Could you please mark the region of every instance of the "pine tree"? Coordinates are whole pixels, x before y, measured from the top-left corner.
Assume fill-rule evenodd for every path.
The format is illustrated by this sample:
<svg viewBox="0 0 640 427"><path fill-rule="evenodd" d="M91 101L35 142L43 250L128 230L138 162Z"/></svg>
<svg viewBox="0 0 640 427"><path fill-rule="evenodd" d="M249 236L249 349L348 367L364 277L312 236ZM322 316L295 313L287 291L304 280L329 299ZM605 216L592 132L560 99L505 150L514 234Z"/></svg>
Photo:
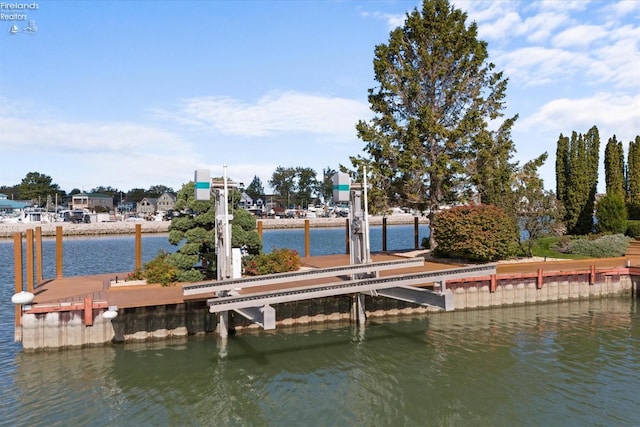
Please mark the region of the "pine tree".
<svg viewBox="0 0 640 427"><path fill-rule="evenodd" d="M501 207L505 212L517 220L513 188L515 173L517 169L517 162L511 162L514 150L514 144L511 138L511 129L517 118L517 116L505 121L501 127L495 132L488 132L484 135L476 138L474 145L477 151L477 160L470 165L472 169L472 181L475 185L479 196L480 203L493 205Z"/></svg>
<svg viewBox="0 0 640 427"><path fill-rule="evenodd" d="M473 142L478 136L487 134L487 122L502 116L507 81L488 60L487 43L478 39L476 22L466 25L467 14L449 4L448 0L424 0L421 12L416 9L407 15L404 25L391 31L388 43L376 46L374 58L374 74L379 86L369 90L368 100L375 116L370 122L360 121L357 125L358 136L365 142L366 159L359 156L351 159L353 166L368 165L372 175L370 182L373 188L383 188L386 195L385 201L393 200L421 210L428 208L432 225L440 205L462 199L470 180L467 168L476 157ZM432 232L430 242L433 249L436 243Z"/></svg>

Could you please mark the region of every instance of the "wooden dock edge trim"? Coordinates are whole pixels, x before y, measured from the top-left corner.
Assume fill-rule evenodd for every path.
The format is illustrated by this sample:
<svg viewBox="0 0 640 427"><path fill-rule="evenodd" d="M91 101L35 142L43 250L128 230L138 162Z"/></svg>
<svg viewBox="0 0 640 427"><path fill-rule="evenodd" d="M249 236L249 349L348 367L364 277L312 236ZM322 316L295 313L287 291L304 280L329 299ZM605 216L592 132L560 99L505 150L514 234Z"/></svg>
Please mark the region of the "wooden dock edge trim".
<svg viewBox="0 0 640 427"><path fill-rule="evenodd" d="M80 311L84 311L86 307L84 300L83 302L66 305L57 304L55 305L44 305L32 306L32 308L23 312L29 314L42 314L52 312ZM108 301L93 301L90 309L104 309L109 307Z"/></svg>
<svg viewBox="0 0 640 427"><path fill-rule="evenodd" d="M541 267L538 271L530 273L506 274L499 274L488 276L483 276L471 277L447 280L447 287L451 287L458 284L463 285L472 282L489 282L507 280L529 280L534 279L538 280L550 277L559 277L581 275L593 275L597 274L606 275L640 275L640 267L611 267L598 269L591 265L588 269L582 270L560 271L544 271Z"/></svg>

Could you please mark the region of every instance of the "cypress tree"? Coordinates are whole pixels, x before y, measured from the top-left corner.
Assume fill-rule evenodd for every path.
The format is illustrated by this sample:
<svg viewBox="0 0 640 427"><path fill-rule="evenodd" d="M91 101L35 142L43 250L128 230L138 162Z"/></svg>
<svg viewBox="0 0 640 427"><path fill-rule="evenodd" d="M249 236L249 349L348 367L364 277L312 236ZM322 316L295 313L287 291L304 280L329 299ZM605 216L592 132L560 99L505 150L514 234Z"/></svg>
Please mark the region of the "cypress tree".
<svg viewBox="0 0 640 427"><path fill-rule="evenodd" d="M604 164L605 172L606 194L616 194L625 195L626 191L625 178L625 174L624 155L622 143L617 141L616 137L614 134L613 137L608 140L605 150Z"/></svg>
<svg viewBox="0 0 640 427"><path fill-rule="evenodd" d="M593 231L593 219L598 176L599 148L599 134L597 129L594 125L584 136L573 131L567 147L565 148L566 140L561 136L558 143L558 156L563 158L560 160L556 159L557 176L562 181L557 185L558 197L565 205L565 224L569 234L587 234ZM560 168L564 168L564 173L558 168L560 163Z"/></svg>
<svg viewBox="0 0 640 427"><path fill-rule="evenodd" d="M629 142L627 166L628 166L627 176L627 204L630 219L640 219L640 136L636 136L634 141Z"/></svg>
<svg viewBox="0 0 640 427"><path fill-rule="evenodd" d="M556 157L556 197L564 203L566 201L567 189L567 183L569 175L569 145L570 143L569 138L560 134L557 144Z"/></svg>

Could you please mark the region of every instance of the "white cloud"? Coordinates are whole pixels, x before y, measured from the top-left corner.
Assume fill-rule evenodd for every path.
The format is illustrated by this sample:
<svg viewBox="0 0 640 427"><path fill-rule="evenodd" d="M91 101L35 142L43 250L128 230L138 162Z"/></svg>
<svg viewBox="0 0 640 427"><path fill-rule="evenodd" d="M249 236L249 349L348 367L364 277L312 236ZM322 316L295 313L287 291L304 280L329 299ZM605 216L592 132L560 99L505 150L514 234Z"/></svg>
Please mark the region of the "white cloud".
<svg viewBox="0 0 640 427"><path fill-rule="evenodd" d="M613 10L616 15L620 17L624 16L640 11L640 2L636 0L623 0L619 1L612 6L610 5L607 6L607 9Z"/></svg>
<svg viewBox="0 0 640 427"><path fill-rule="evenodd" d="M558 99L545 103L533 114L523 119L518 125L523 131L546 131L558 135L562 133L566 134L575 131L583 133L593 126L597 126L600 132L601 142L616 134L619 140L627 142L635 137L640 131L640 94L632 95L618 95L610 93L599 93L589 97L573 99L564 98Z"/></svg>
<svg viewBox="0 0 640 427"><path fill-rule="evenodd" d="M495 21L491 23L484 23L479 26L478 34L481 39L498 40L515 33L522 24L519 14L515 12L510 12L500 17Z"/></svg>
<svg viewBox="0 0 640 427"><path fill-rule="evenodd" d="M589 0L539 0L531 4L537 6L540 10L547 11L579 11L583 10L587 7L590 2Z"/></svg>
<svg viewBox="0 0 640 427"><path fill-rule="evenodd" d="M559 49L550 49L543 47L527 47L507 52L498 52L495 61L503 66L506 75L520 82L525 86L535 86L559 81L568 77L579 71L588 69L592 64L586 54L575 53Z"/></svg>
<svg viewBox="0 0 640 427"><path fill-rule="evenodd" d="M378 20L386 22L388 30L390 31L396 28L404 25L406 18L406 14L392 14L380 12L362 12L360 16L368 17L372 17Z"/></svg>
<svg viewBox="0 0 640 427"><path fill-rule="evenodd" d="M236 99L217 97L194 98L183 101L180 111L176 114L162 113L164 118L172 117L180 123L208 128L223 134L250 137L270 136L280 134L307 132L339 139L353 139L355 135L355 123L370 116L368 106L360 102L343 98L328 97L292 92L268 94L253 104L244 103Z"/></svg>
<svg viewBox="0 0 640 427"><path fill-rule="evenodd" d="M579 25L567 29L554 36L552 42L553 45L560 48L577 47L583 49L589 46L594 41L605 37L608 35L608 31L604 27L595 25Z"/></svg>
<svg viewBox="0 0 640 427"><path fill-rule="evenodd" d="M617 28L609 33L609 37L613 42L592 51L593 61L587 71L588 75L599 82L610 82L619 88L631 88L637 91L639 87L640 77L640 53L638 45L640 41L640 28L627 25Z"/></svg>
<svg viewBox="0 0 640 427"><path fill-rule="evenodd" d="M0 120L0 128L5 129L0 139L4 150L51 151L49 150L70 151L81 153L98 152L109 152L128 153L142 151L154 148L161 145L171 151L182 151L189 148L178 137L158 129L138 124L122 122L118 123L99 122L87 123L76 123L42 119L36 119L2 116Z"/></svg>

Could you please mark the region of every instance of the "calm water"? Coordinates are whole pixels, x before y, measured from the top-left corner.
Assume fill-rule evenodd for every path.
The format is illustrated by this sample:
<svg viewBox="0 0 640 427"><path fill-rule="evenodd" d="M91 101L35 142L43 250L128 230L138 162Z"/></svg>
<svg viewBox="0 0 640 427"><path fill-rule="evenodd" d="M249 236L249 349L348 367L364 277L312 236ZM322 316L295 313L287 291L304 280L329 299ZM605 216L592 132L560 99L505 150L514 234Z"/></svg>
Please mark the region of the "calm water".
<svg viewBox="0 0 640 427"><path fill-rule="evenodd" d="M232 337L225 343L211 336L156 343L131 344L45 353L23 353L13 341L13 308L9 302L13 291L12 242L0 243L0 425L80 425L103 426L122 425L359 426L466 426L513 425L536 426L637 425L640 414L640 318L635 300L623 298L439 314L422 317L369 321L364 329L348 324L328 324L323 327L284 329ZM133 237L66 239L65 258L72 256L79 273L70 266L68 275L133 269ZM143 237L144 260L150 259L161 249L171 250L164 236ZM277 232L268 231L267 235L277 246ZM45 266L45 276L54 274L53 266Z"/></svg>

